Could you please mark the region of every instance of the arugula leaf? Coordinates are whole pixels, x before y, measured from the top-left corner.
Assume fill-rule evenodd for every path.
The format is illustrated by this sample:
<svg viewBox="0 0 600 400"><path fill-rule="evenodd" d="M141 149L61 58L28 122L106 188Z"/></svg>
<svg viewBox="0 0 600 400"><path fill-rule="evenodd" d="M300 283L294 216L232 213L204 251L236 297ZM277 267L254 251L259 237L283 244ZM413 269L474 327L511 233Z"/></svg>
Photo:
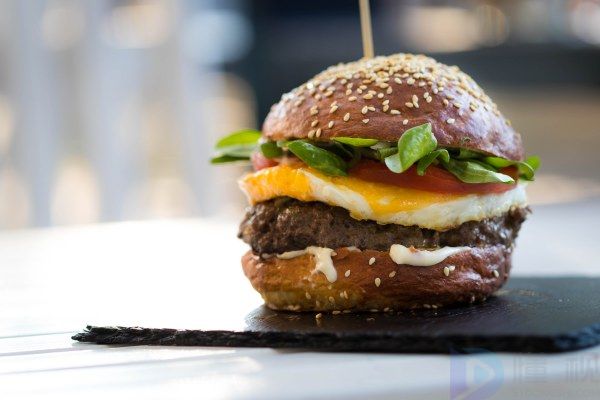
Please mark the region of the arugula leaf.
<svg viewBox="0 0 600 400"><path fill-rule="evenodd" d="M411 128L403 133L398 142L398 154L389 156L385 158L385 162L389 169L396 173L400 173L405 171L417 161L436 149L437 145L437 141L432 132L430 122L422 125Z"/></svg>
<svg viewBox="0 0 600 400"><path fill-rule="evenodd" d="M376 139L361 138L347 137L334 137L333 140L337 142L349 145L355 147L369 147L374 145L380 142Z"/></svg>
<svg viewBox="0 0 600 400"><path fill-rule="evenodd" d="M283 150L279 147L277 143L272 141L268 141L260 144L260 150L264 157L269 158L269 159L279 157L283 154Z"/></svg>
<svg viewBox="0 0 600 400"><path fill-rule="evenodd" d="M246 161L250 158L246 157L242 157L226 155L222 155L220 156L214 157L210 160L211 164L218 164L234 162L239 161Z"/></svg>
<svg viewBox="0 0 600 400"><path fill-rule="evenodd" d="M347 166L344 160L337 155L329 151L316 146L304 140L297 140L288 142L287 146L290 151L308 165L328 175L337 176L344 176L348 174L346 172Z"/></svg>
<svg viewBox="0 0 600 400"><path fill-rule="evenodd" d="M466 183L513 183L515 182L513 178L507 175L497 172L491 166L487 166L481 162L449 159L448 163L442 159L443 166L460 180Z"/></svg>
<svg viewBox="0 0 600 400"><path fill-rule="evenodd" d="M445 162L449 162L450 158L449 152L445 149L439 149L429 153L429 154L419 160L417 164L417 174L420 176L424 175L426 170L437 158L441 158Z"/></svg>

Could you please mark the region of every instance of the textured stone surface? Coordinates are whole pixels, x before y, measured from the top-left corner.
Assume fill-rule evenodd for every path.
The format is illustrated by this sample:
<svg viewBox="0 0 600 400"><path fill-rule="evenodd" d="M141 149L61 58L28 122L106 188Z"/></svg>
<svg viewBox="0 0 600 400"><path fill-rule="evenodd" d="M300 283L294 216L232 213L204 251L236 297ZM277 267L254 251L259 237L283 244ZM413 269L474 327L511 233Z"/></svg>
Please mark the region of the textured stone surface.
<svg viewBox="0 0 600 400"><path fill-rule="evenodd" d="M261 307L246 315L231 315L231 318L245 319L246 329L242 331L156 329L133 327L100 327L88 326L85 331L74 336L73 340L105 344L203 346L302 348L329 351L353 351L449 353L483 349L491 351L528 352L562 352L590 347L600 343L600 278L512 278L504 289L484 303L467 307L386 314L324 314L318 319L311 313L276 312Z"/></svg>

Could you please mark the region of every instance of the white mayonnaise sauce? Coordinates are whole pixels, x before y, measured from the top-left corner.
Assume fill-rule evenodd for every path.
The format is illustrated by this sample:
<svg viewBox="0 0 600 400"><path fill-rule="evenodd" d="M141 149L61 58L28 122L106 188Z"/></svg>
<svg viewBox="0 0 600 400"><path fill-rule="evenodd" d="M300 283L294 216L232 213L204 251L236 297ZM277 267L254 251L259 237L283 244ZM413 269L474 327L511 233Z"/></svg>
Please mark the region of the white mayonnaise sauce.
<svg viewBox="0 0 600 400"><path fill-rule="evenodd" d="M315 272L320 272L324 274L329 282L332 283L337 280L337 272L334 266L332 258L331 258L334 252L332 249L314 246L308 246L306 249L286 252L277 255L277 258L282 259L291 259L302 255L309 254L313 255L315 259Z"/></svg>
<svg viewBox="0 0 600 400"><path fill-rule="evenodd" d="M427 250L420 250L413 248L408 248L398 244L396 244L391 246L389 253L392 260L397 264L403 264L415 266L430 266L438 263L450 256L469 249L468 247L445 247L431 251Z"/></svg>

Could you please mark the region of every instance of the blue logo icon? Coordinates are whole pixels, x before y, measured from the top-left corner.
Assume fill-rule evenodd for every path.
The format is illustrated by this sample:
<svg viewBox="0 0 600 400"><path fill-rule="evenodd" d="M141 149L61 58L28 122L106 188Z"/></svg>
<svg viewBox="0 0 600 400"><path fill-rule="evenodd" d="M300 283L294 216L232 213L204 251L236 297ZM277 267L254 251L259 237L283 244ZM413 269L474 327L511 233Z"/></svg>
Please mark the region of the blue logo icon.
<svg viewBox="0 0 600 400"><path fill-rule="evenodd" d="M451 355L450 376L450 398L464 400L481 400L488 399L496 393L500 388L504 381L504 369L500 358L497 354L481 349L467 349L459 353L454 353Z"/></svg>

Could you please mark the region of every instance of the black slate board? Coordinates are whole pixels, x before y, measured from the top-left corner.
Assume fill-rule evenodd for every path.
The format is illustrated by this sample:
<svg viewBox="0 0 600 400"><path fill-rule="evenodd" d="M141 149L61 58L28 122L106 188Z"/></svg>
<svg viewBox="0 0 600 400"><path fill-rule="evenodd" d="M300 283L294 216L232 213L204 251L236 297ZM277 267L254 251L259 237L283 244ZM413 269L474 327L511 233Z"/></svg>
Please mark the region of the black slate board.
<svg viewBox="0 0 600 400"><path fill-rule="evenodd" d="M600 343L600 278L563 277L559 278L512 278L506 288L484 303L457 308L386 314L324 314L317 320L314 313L276 312L261 306L248 315L232 316L232 318L244 318L246 327L243 331L157 329L134 327L100 327L88 326L85 331L74 336L73 340L103 344L204 346L263 347L280 348L299 348L329 351L366 351L420 353L440 353L469 352L481 350L507 352L564 352L590 347Z"/></svg>

